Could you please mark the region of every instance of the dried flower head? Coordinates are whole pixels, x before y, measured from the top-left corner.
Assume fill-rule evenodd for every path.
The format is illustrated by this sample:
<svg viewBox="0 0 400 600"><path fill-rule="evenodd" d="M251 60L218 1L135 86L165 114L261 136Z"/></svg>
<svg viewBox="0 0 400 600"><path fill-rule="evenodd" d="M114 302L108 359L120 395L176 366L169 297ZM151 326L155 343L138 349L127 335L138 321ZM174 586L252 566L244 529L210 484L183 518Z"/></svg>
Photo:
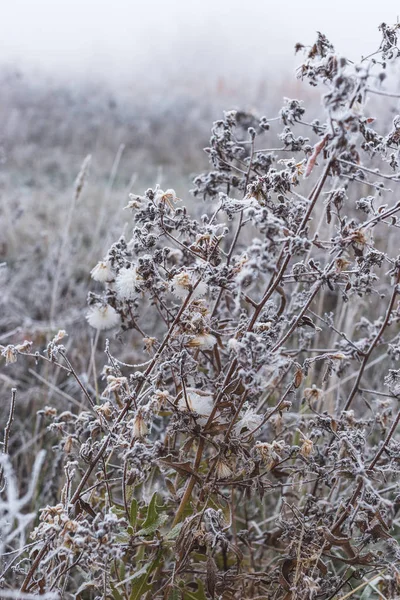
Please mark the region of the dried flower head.
<svg viewBox="0 0 400 600"><path fill-rule="evenodd" d="M215 467L217 479L226 479L232 476L233 472L226 461L222 459L218 459L218 460Z"/></svg>
<svg viewBox="0 0 400 600"><path fill-rule="evenodd" d="M314 384L311 388L305 388L303 392L303 393L305 400L311 404L317 403L322 397L323 395L323 391L315 386Z"/></svg>
<svg viewBox="0 0 400 600"><path fill-rule="evenodd" d="M112 281L114 278L114 274L109 261L105 260L106 261L100 261L91 271L91 277L96 281L104 283Z"/></svg>
<svg viewBox="0 0 400 600"><path fill-rule="evenodd" d="M7 347L2 346L0 347L1 351L1 355L6 358L6 365L12 364L17 362L18 352L16 347L12 345L5 346Z"/></svg>
<svg viewBox="0 0 400 600"><path fill-rule="evenodd" d="M146 353L151 354L153 350L154 350L157 343L157 338L153 337L144 337L143 340L144 350L145 348Z"/></svg>
<svg viewBox="0 0 400 600"><path fill-rule="evenodd" d="M266 466L268 469L272 469L276 464L278 464L282 457L286 446L285 442L282 440L275 440L271 443L256 441L254 448L255 452Z"/></svg>
<svg viewBox="0 0 400 600"><path fill-rule="evenodd" d="M53 337L52 343L55 344L59 343L61 340L68 336L68 335L65 330L59 330L54 338Z"/></svg>
<svg viewBox="0 0 400 600"><path fill-rule="evenodd" d="M130 267L126 268L120 269L116 278L115 283L115 287L118 297L123 300L132 300L140 291L140 285L141 277L138 275L136 267Z"/></svg>
<svg viewBox="0 0 400 600"><path fill-rule="evenodd" d="M142 410L138 409L132 421L132 434L134 439L140 439L146 436L149 432L149 428L145 420Z"/></svg>
<svg viewBox="0 0 400 600"><path fill-rule="evenodd" d="M192 299L196 299L204 296L207 292L207 285L201 281L198 284L194 274L186 271L183 271L174 276L170 284L170 288L173 294L177 297L181 299L186 299L189 292L192 292Z"/></svg>
<svg viewBox="0 0 400 600"><path fill-rule="evenodd" d="M217 342L216 337L209 333L202 333L190 339L190 340L187 344L188 347L195 348L199 348L205 350L210 350L214 347Z"/></svg>
<svg viewBox="0 0 400 600"><path fill-rule="evenodd" d="M106 394L111 392L128 391L129 389L128 385L128 381L126 377L116 377L112 375L107 375L107 386L104 393Z"/></svg>
<svg viewBox="0 0 400 600"><path fill-rule="evenodd" d="M157 203L164 203L169 206L168 207L172 209L175 207L172 205L180 200L177 196L175 190L171 189L166 189L168 190L164 191L161 189L157 189L157 190L154 197L154 201Z"/></svg>
<svg viewBox="0 0 400 600"><path fill-rule="evenodd" d="M257 414L256 410L250 407L243 412L235 426L235 430L238 435L243 431L241 430L246 430L246 433L254 430L259 428L262 423L263 419L262 415Z"/></svg>
<svg viewBox="0 0 400 600"><path fill-rule="evenodd" d="M313 444L312 440L306 437L301 430L297 429L297 431L300 435L302 439L302 444L300 448L300 453L303 457L307 458L312 454L313 450Z"/></svg>
<svg viewBox="0 0 400 600"><path fill-rule="evenodd" d="M119 315L115 309L109 305L98 304L90 307L89 311L86 317L89 325L96 329L101 330L109 329L114 327L118 325L120 321Z"/></svg>
<svg viewBox="0 0 400 600"><path fill-rule="evenodd" d="M95 407L96 412L97 412L104 416L106 419L110 419L113 413L113 408L110 402L108 401L107 401L102 404L98 406Z"/></svg>
<svg viewBox="0 0 400 600"><path fill-rule="evenodd" d="M205 392L200 392L192 390L187 390L186 397L183 393L181 396L178 403L178 409L182 411L188 411L196 413L201 416L209 416L213 409L214 404L212 396Z"/></svg>

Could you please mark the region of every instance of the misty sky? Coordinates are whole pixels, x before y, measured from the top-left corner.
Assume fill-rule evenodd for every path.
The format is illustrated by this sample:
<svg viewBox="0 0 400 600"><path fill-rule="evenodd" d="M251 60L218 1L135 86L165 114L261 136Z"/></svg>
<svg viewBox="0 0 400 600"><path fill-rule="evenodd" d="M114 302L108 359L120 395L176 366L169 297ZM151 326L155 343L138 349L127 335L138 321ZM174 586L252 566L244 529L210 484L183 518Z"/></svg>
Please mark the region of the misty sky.
<svg viewBox="0 0 400 600"><path fill-rule="evenodd" d="M201 76L205 69L211 69L215 74L232 73L236 68L253 73L284 69L294 64L293 47L298 40L308 44L315 40L315 30L322 30L341 52L357 58L376 49L380 40L377 28L382 21L394 24L400 11L400 4L394 0L382 0L375 2L364 0L336 0L332 3L325 0L125 0L0 0L0 62L68 75L92 76L105 78L130 77L144 71L161 78L168 73L183 73Z"/></svg>

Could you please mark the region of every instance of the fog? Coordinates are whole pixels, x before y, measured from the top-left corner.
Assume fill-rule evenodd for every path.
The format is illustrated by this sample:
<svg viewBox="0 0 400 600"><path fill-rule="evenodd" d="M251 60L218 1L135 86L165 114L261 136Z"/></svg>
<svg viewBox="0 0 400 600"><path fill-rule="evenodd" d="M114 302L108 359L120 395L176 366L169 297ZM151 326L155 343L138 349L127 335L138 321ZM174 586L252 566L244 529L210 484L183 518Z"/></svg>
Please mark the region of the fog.
<svg viewBox="0 0 400 600"><path fill-rule="evenodd" d="M267 72L278 76L292 68L295 63L293 48L296 42L310 43L315 39L315 30L323 30L339 51L358 58L361 53L373 52L379 44L378 25L383 21L393 23L397 20L398 4L395 0L383 0L378 3L367 3L363 0L338 0L333 4L318 0L290 0L279 2L268 0L150 0L144 1L128 0L1 0L0 47L1 63L66 77L97 79L114 82L146 77L151 81L166 81L170 78L185 79L201 78L206 74L232 76L236 73L259 77Z"/></svg>

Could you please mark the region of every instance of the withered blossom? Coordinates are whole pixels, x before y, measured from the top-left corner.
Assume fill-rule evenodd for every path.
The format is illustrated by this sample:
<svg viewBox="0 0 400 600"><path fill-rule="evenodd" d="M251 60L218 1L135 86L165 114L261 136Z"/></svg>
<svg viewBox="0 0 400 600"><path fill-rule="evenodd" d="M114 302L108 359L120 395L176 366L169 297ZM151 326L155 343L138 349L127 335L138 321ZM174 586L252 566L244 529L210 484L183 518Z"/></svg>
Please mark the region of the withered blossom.
<svg viewBox="0 0 400 600"><path fill-rule="evenodd" d="M91 274L92 279L99 282L103 283L108 282L113 280L115 276L112 269L109 260L104 260L106 261L101 261L92 269Z"/></svg>
<svg viewBox="0 0 400 600"><path fill-rule="evenodd" d="M103 330L112 328L118 325L120 321L120 318L116 310L111 306L107 304L105 305L98 304L90 307L89 311L86 317L89 324L92 327L99 330Z"/></svg>

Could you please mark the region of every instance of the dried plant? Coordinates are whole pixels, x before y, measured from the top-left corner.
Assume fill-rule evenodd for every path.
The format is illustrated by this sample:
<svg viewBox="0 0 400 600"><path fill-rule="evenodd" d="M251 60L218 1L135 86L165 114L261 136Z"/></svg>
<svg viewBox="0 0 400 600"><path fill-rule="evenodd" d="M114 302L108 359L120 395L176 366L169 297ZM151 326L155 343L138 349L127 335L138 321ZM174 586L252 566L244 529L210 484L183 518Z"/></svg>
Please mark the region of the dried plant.
<svg viewBox="0 0 400 600"><path fill-rule="evenodd" d="M131 194L127 209L132 214L133 230L115 243L90 273L98 288L89 293L87 322L97 330L95 344L105 345L106 363L98 377L94 348L86 379L74 367L62 330L48 343L45 352L33 351L29 342L2 347L2 355L11 364L21 355L60 368L62 377L74 380L70 394L77 405L62 413L50 405L40 412L53 438L54 502L41 506L28 551L16 533L3 543L19 556L3 570L3 587L20 585L21 594L59 594L62 598L165 599L299 599L363 597L397 598L400 594L400 553L398 531L400 448L398 435L400 387L400 260L398 241L400 116L388 117L396 72L398 26L381 25L382 42L378 51L358 64L339 56L322 33L312 47L296 47L306 55L297 76L321 90L325 118L308 121L302 101L288 98L276 118L229 110L213 126L208 155L213 169L194 179L192 212L172 189L149 189L142 195ZM4 461L5 490L15 489L8 460ZM133 365L118 358L121 344L130 345ZM104 339L104 331L118 328L116 339Z"/></svg>

